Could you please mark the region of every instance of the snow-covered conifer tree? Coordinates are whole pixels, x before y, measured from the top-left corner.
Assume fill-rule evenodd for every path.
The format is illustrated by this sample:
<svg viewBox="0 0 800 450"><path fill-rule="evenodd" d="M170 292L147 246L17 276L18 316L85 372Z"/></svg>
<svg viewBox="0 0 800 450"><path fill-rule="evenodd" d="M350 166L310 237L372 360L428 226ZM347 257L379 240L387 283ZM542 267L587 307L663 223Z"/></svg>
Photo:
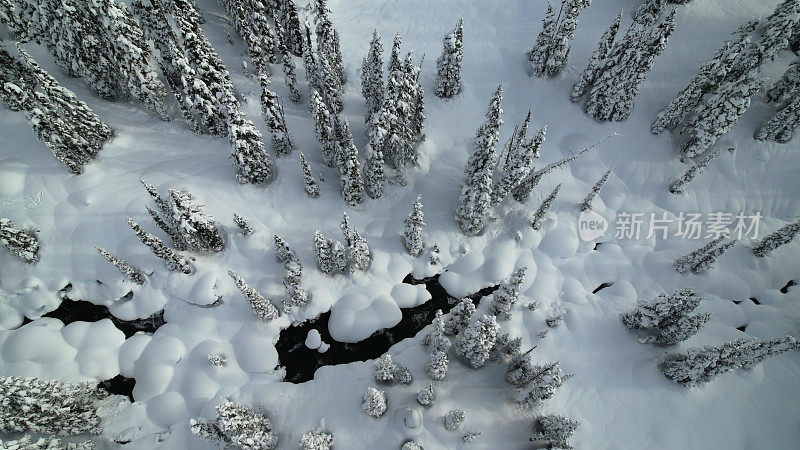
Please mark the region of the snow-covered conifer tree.
<svg viewBox="0 0 800 450"><path fill-rule="evenodd" d="M340 225L347 244L351 270L367 270L371 264L371 256L368 244L364 237L349 224L349 217L345 211Z"/></svg>
<svg viewBox="0 0 800 450"><path fill-rule="evenodd" d="M467 359L472 368L482 367L489 358L489 354L495 343L500 327L497 323L493 315L483 315L481 318L473 317L469 324L457 338L455 344L455 351L457 355L462 356Z"/></svg>
<svg viewBox="0 0 800 450"><path fill-rule="evenodd" d="M769 102L777 102L785 100L794 94L800 86L800 60L791 63L780 79L771 87L766 92L766 97Z"/></svg>
<svg viewBox="0 0 800 450"><path fill-rule="evenodd" d="M493 169L497 159L496 144L499 137L499 129L502 123L502 109L500 104L502 99L502 83L494 93L486 115L487 119L481 126L474 141L474 150L467 163L464 181L455 215L457 223L463 232L469 235L475 235L482 231L485 226L491 201Z"/></svg>
<svg viewBox="0 0 800 450"><path fill-rule="evenodd" d="M423 447L418 444L412 440L408 440L403 443L400 450L423 450Z"/></svg>
<svg viewBox="0 0 800 450"><path fill-rule="evenodd" d="M373 374L376 381L381 382L388 383L396 381L395 377L400 372L400 366L394 362L390 354L386 353L374 363L374 372Z"/></svg>
<svg viewBox="0 0 800 450"><path fill-rule="evenodd" d="M578 21L578 16L581 10L590 5L590 0L565 0L562 4L562 8L563 18L560 22L558 28L552 38L546 62L543 71L550 78L557 76L566 64L567 58L570 51L574 32L577 27Z"/></svg>
<svg viewBox="0 0 800 450"><path fill-rule="evenodd" d="M451 309L445 323L444 333L448 335L454 335L460 333L471 321L476 309L471 299L467 298L463 298L456 306Z"/></svg>
<svg viewBox="0 0 800 450"><path fill-rule="evenodd" d="M498 320L507 320L511 315L511 308L516 304L520 294L520 289L524 279L527 267L521 267L512 273L508 279L502 282L498 290L494 292L492 302L489 311L492 315L496 316Z"/></svg>
<svg viewBox="0 0 800 450"><path fill-rule="evenodd" d="M795 0L785 0L775 8L772 14L763 20L763 28L760 45L759 45L760 61L773 60L779 51L789 47L789 41L793 33L800 25L800 4Z"/></svg>
<svg viewBox="0 0 800 450"><path fill-rule="evenodd" d="M275 249L275 253L278 260L285 264L292 262L300 262L296 254L288 245L284 239L277 235L274 235Z"/></svg>
<svg viewBox="0 0 800 450"><path fill-rule="evenodd" d="M419 391L416 397L419 404L423 406L428 406L432 404L436 399L436 395L432 384L430 384L429 387L423 389Z"/></svg>
<svg viewBox="0 0 800 450"><path fill-rule="evenodd" d="M304 33L303 34L302 57L309 89L318 92L322 90L322 83L319 77L319 65L316 58L311 39L311 33L309 24L306 22L303 29Z"/></svg>
<svg viewBox="0 0 800 450"><path fill-rule="evenodd" d="M98 252L110 262L129 280L139 285L143 285L146 280L144 273L142 270L130 264L126 261L112 254L106 250L98 246L95 246ZM0 219L0 227L2 223Z"/></svg>
<svg viewBox="0 0 800 450"><path fill-rule="evenodd" d="M385 412L387 408L387 400L384 392L371 387L369 387L362 397L362 409L369 415L376 418L382 416Z"/></svg>
<svg viewBox="0 0 800 450"><path fill-rule="evenodd" d="M702 257L696 264L691 267L692 273L701 273L711 267L722 254L735 245L736 239L716 247Z"/></svg>
<svg viewBox="0 0 800 450"><path fill-rule="evenodd" d="M799 220L782 227L776 231L766 236L758 242L756 244L752 249L753 253L758 257L763 257L767 255L777 248L790 242L800 231L800 220Z"/></svg>
<svg viewBox="0 0 800 450"><path fill-rule="evenodd" d="M531 224L532 228L536 230L540 230L543 224L543 222L549 212L556 197L560 190L561 184L558 184L550 194L544 200L540 206L535 213Z"/></svg>
<svg viewBox="0 0 800 450"><path fill-rule="evenodd" d="M333 114L337 114L341 113L343 108L342 95L342 87L339 82L335 69L330 60L330 55L319 52L316 59L318 66L321 91L323 97L328 108Z"/></svg>
<svg viewBox="0 0 800 450"><path fill-rule="evenodd" d="M279 316L277 308L265 297L252 287L241 277L229 268L228 271L229 276L233 279L237 287L245 297L250 305L251 309L258 319L264 322L269 322Z"/></svg>
<svg viewBox="0 0 800 450"><path fill-rule="evenodd" d="M538 366L532 368L529 381L524 385L518 389L514 396L514 400L522 407L528 409L535 407L542 401L551 398L554 394L557 388L561 386L567 377L562 373L557 362Z"/></svg>
<svg viewBox="0 0 800 450"><path fill-rule="evenodd" d="M301 437L299 445L302 450L329 450L333 448L333 435L320 429L305 432Z"/></svg>
<svg viewBox="0 0 800 450"><path fill-rule="evenodd" d="M379 113L384 99L383 60L382 58L383 48L380 36L375 29L368 53L362 63L361 73L362 93L366 104L365 122L368 123L372 121L374 115Z"/></svg>
<svg viewBox="0 0 800 450"><path fill-rule="evenodd" d="M793 92L795 97L785 105L756 131L754 138L758 140L772 140L781 143L789 142L800 125L800 89Z"/></svg>
<svg viewBox="0 0 800 450"><path fill-rule="evenodd" d="M490 353L490 360L494 362L505 362L518 356L521 352L522 341L521 337L511 339L508 332L499 335L497 339L494 347Z"/></svg>
<svg viewBox="0 0 800 450"><path fill-rule="evenodd" d="M794 349L799 348L796 339L790 336L764 341L760 341L754 338L743 338L728 342L720 346L707 346L700 348L692 348L685 354L677 354L669 355L661 365L661 370L667 378L686 386L695 386L709 381L721 374L738 369L750 369L769 357Z"/></svg>
<svg viewBox="0 0 800 450"><path fill-rule="evenodd" d="M405 228L403 233L405 246L411 255L415 257L419 255L423 251L424 247L422 232L422 227L426 226L424 219L423 206L421 200L421 194L416 199L412 206L412 211L408 217L404 221Z"/></svg>
<svg viewBox="0 0 800 450"><path fill-rule="evenodd" d="M500 203L510 192L514 192L518 189L528 192L538 183L538 179L532 181L526 181L529 175L534 169L533 165L535 158L539 157L541 146L545 139L547 126L545 126L538 131L536 135L526 142L520 142L520 144L511 148L500 179L494 186L492 194L492 199L495 204Z"/></svg>
<svg viewBox="0 0 800 450"><path fill-rule="evenodd" d="M37 378L10 376L12 377L0 377L0 415L0 428L5 433L30 432L54 435L74 435L86 433L101 434L101 419L97 414L98 408L103 406L108 395L106 391L97 388L96 383L81 383L73 384L55 380L48 380Z"/></svg>
<svg viewBox="0 0 800 450"><path fill-rule="evenodd" d="M262 113L272 136L272 142L274 151L279 157L287 155L292 151L293 147L292 141L286 125L286 121L283 106L277 94L268 88L270 83L267 76L262 74L260 77L261 91L261 103Z"/></svg>
<svg viewBox="0 0 800 450"><path fill-rule="evenodd" d="M136 235L144 244L150 248L156 256L164 260L169 270L179 270L185 274L190 274L193 270L189 261L176 253L157 237L145 231L132 219L128 218L128 223L131 227Z"/></svg>
<svg viewBox="0 0 800 450"><path fill-rule="evenodd" d="M443 380L446 376L449 362L445 351L434 351L429 354L429 360L426 366L426 371L429 377L434 380L439 381Z"/></svg>
<svg viewBox="0 0 800 450"><path fill-rule="evenodd" d="M177 233L183 236L184 240L188 245L188 250L219 252L224 248L224 243L218 226L214 217L204 213L200 204L186 191L173 189L169 191L172 221L176 225L175 229Z"/></svg>
<svg viewBox="0 0 800 450"><path fill-rule="evenodd" d="M228 126L229 132L229 139L233 147L231 155L237 168L236 180L242 183L266 183L272 180L274 176L274 163L264 147L261 133L256 129L251 121L245 118L241 111L234 111L229 120Z"/></svg>
<svg viewBox="0 0 800 450"><path fill-rule="evenodd" d="M208 440L217 441L221 445L250 450L271 450L278 447L278 438L273 434L271 424L268 418L245 405L238 404L228 401L216 407L217 417L212 421L190 419L190 428L192 433Z"/></svg>
<svg viewBox="0 0 800 450"><path fill-rule="evenodd" d="M682 289L669 296L662 294L658 295L654 300L639 300L635 309L622 315L622 323L631 330L640 330L643 335L639 342L671 346L683 341L696 334L699 330L710 318L710 314L691 314L699 305L702 298L695 296L693 289Z"/></svg>
<svg viewBox="0 0 800 450"><path fill-rule="evenodd" d="M358 160L358 151L349 130L349 124L345 119L343 133L347 143L346 147L342 149L343 155L342 164L340 168L342 187L342 195L346 203L352 207L354 207L364 202L364 195L363 197L364 185L360 164Z"/></svg>
<svg viewBox="0 0 800 450"><path fill-rule="evenodd" d="M461 92L462 86L461 74L462 70L463 52L463 17L457 24L454 30L445 36L443 42L443 50L441 55L437 60L437 73L435 94L439 97L444 98L451 98Z"/></svg>
<svg viewBox="0 0 800 450"><path fill-rule="evenodd" d="M581 208L582 211L591 210L592 208L592 203L594 199L599 193L603 186L607 181L610 175L611 171L609 168L593 187L582 203Z"/></svg>
<svg viewBox="0 0 800 450"><path fill-rule="evenodd" d="M677 194L683 192L685 186L695 178L697 174L702 173L709 163L718 156L720 152L720 147L711 152L697 164L694 164L684 173L682 177L675 180L671 183L669 189L671 193Z"/></svg>
<svg viewBox="0 0 800 450"><path fill-rule="evenodd" d="M719 236L702 247L676 260L673 265L679 273L684 273L691 269L694 266L699 263L702 258L715 248L720 245L725 238L725 236Z"/></svg>
<svg viewBox="0 0 800 450"><path fill-rule="evenodd" d="M373 115L369 128L369 140L364 150L365 156L364 177L366 193L372 198L380 198L383 194L386 181L386 177L384 169L384 154L385 140L388 133L386 118L386 110L382 109L377 114Z"/></svg>
<svg viewBox="0 0 800 450"><path fill-rule="evenodd" d="M7 218L0 218L0 244L5 247L16 257L28 263L34 263L38 261L39 257L38 253L40 245L34 232L21 229L16 226Z"/></svg>
<svg viewBox="0 0 800 450"><path fill-rule="evenodd" d="M458 409L454 409L448 411L444 418L444 426L447 431L453 431L457 429L463 422L466 416L465 411Z"/></svg>
<svg viewBox="0 0 800 450"><path fill-rule="evenodd" d="M319 189L315 180L311 172L310 166L302 153L300 155L301 167L303 175L305 190L308 196L312 198L315 198L319 196Z"/></svg>
<svg viewBox="0 0 800 450"><path fill-rule="evenodd" d="M277 39L272 28L271 20L272 15L268 7L269 2L263 2L259 0L219 0L232 21L237 33L246 44L250 58L256 66L259 75L269 75L269 69L268 64L276 62Z"/></svg>
<svg viewBox="0 0 800 450"><path fill-rule="evenodd" d="M525 352L518 354L512 358L507 367L505 378L506 382L518 388L522 387L532 380L539 371L531 362L530 355L533 348Z"/></svg>
<svg viewBox="0 0 800 450"><path fill-rule="evenodd" d="M463 443L468 445L469 444L473 443L475 439L476 439L483 434L482 432L474 431L468 431L462 435L461 439Z"/></svg>
<svg viewBox="0 0 800 450"><path fill-rule="evenodd" d="M595 81L600 71L604 61L608 56L613 48L614 42L620 26L623 12L620 11L611 25L603 34L600 38L597 47L593 53L587 66L582 73L580 78L573 86L570 96L571 102L578 102L585 92Z"/></svg>
<svg viewBox="0 0 800 450"><path fill-rule="evenodd" d="M452 344L449 338L446 337L445 332L445 324L441 310L437 310L434 318L432 322L433 329L423 337L422 344L428 346L431 350L432 353L437 351L446 352L448 351Z"/></svg>
<svg viewBox="0 0 800 450"><path fill-rule="evenodd" d="M290 98L293 103L301 103L301 97L297 88L296 67L289 50L283 39L276 39L278 53L280 57L285 81L290 92ZM284 35L283 29L280 24L276 21L276 31L279 36ZM284 0L285 3L291 3L293 0Z"/></svg>
<svg viewBox="0 0 800 450"><path fill-rule="evenodd" d="M542 29L538 35L533 47L528 53L528 58L530 62L529 69L529 75L538 77L544 74L552 40L557 30L557 25L558 19L550 1L548 0L546 13L542 21Z"/></svg>
<svg viewBox="0 0 800 450"><path fill-rule="evenodd" d="M330 275L335 272L332 257L333 259L332 250L332 242L323 236L318 229L315 233L314 242L315 252L318 266L322 272Z"/></svg>
<svg viewBox="0 0 800 450"><path fill-rule="evenodd" d="M543 441L546 448L554 448L571 449L574 447L567 442L579 426L580 422L557 415L546 415L537 418L534 428L534 434L530 439L535 442Z"/></svg>
<svg viewBox="0 0 800 450"><path fill-rule="evenodd" d="M252 227L249 224L243 217L238 215L239 214L234 213L234 222L239 229L241 230L244 235L248 235L253 233L254 231Z"/></svg>
<svg viewBox="0 0 800 450"><path fill-rule="evenodd" d="M311 110L311 114L314 119L316 136L321 148L321 153L323 161L327 166L331 167L335 164L336 150L332 125L332 117L320 94L315 89L311 95L310 102Z"/></svg>
<svg viewBox="0 0 800 450"><path fill-rule="evenodd" d="M297 9L294 0L276 0L274 4L274 16L276 25L276 29L280 30L278 34L279 39L288 49L292 55L299 57L303 56L303 38Z"/></svg>

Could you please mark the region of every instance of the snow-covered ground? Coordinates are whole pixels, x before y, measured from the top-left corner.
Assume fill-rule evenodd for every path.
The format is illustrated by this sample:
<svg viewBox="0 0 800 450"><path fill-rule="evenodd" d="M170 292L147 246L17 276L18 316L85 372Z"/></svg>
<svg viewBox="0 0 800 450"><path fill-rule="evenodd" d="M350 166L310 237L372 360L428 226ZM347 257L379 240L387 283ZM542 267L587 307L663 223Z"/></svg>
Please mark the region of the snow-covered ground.
<svg viewBox="0 0 800 450"><path fill-rule="evenodd" d="M566 372L575 374L539 411L567 416L582 423L572 439L577 448L796 448L800 437L800 352L786 353L747 371L736 371L698 388L685 388L665 378L656 366L663 349L641 344L620 324L619 315L640 299L690 286L706 299L699 309L712 314L711 322L678 349L752 336L764 339L800 332L800 288L779 289L800 275L800 239L763 258L754 258L747 238L720 258L714 269L700 275L676 273L671 262L707 241L676 238L616 239L613 228L596 244L578 239L577 222L580 201L608 168L613 172L594 205L612 226L619 213L730 213L761 214L760 237L800 215L799 141L782 144L754 141L751 134L773 111L760 94L738 124L717 144L727 150L679 196L668 193L667 185L688 167L677 160L677 145L668 132L655 137L648 132L651 119L741 23L772 12L777 0L698 0L679 8L676 31L643 86L630 119L621 123L596 123L567 97L598 40L619 9L624 9L623 30L639 0L597 0L581 14L567 68L557 79L528 78L525 55L539 30L545 2L525 0L331 0L332 18L340 33L348 80L344 111L360 149L365 143L359 68L375 28L388 52L395 32L403 34L403 50L426 56L422 74L427 119L419 167L410 171L407 186L390 186L385 196L353 210L342 202L337 173L323 166L306 104L284 103L296 151L277 161L279 176L270 187L241 186L235 181L227 140L192 134L181 120L165 124L134 103L101 101L79 80L65 78L42 48L30 48L39 62L96 111L118 133L82 175L70 175L34 136L22 113L0 111L0 216L41 231L41 262L27 267L3 250L0 254L0 373L71 380L106 379L119 374L135 378L134 405L121 410L107 425L107 438L123 433L132 448L215 448L188 431L190 417L212 417L222 399L264 406L285 448L290 448L323 417L337 448L397 448L410 437L428 449L459 447L461 435L442 428L443 414L456 407L468 412L462 431L482 431L473 448L525 448L535 415L513 407L503 365L490 364L478 370L453 361L447 380L436 384L438 401L423 413L421 427L407 429L400 413L429 382L423 371L427 355L414 338L399 343L388 351L415 374L413 385L388 387L389 411L377 420L360 411L361 393L373 383L371 361L321 368L313 381L297 385L281 382L274 342L282 328L332 309L330 334L351 343L400 321L400 310L426 298L398 285L409 272L419 279L445 269L440 281L452 296L462 296L503 280L517 267L528 266L523 300L511 321L502 323L503 331L522 338L537 362L559 361ZM452 219L471 139L482 120L492 91L502 81L504 90L502 144L531 108L534 128L548 125L541 164L561 159L608 135L617 134L570 165L545 177L527 205L505 200L481 236L465 237ZM145 207L151 201L138 179L143 178L161 189L188 189L227 230L225 252L197 258L193 276L168 271L133 234L125 222L128 216L154 231ZM225 271L229 266L270 299L283 297L282 268L273 251L273 233L285 238L304 265L303 285L314 297L301 317L283 317L268 324L259 323ZM316 268L312 243L315 229L340 239L339 223L343 210L369 242L375 259L369 272L329 277ZM34 319L58 306L57 290L72 282L70 297L105 304L121 319L143 318L164 307L166 323L151 336L140 334L127 339L107 321L69 324L47 318L20 327L24 316ZM242 42L226 43L223 10L214 0L199 0L207 21L203 29L231 70L237 87L250 100L243 108L269 139L259 114L258 82L241 74ZM431 95L442 36L464 17L464 92L447 102ZM442 266L429 266L427 252L415 259L407 254L398 233L415 197L423 195L427 244L439 244ZM94 250L96 243L154 274L141 287L130 284ZM557 183L564 186L541 233L530 228L528 218ZM298 158L301 151L324 180L317 200L305 196ZM554 309L567 312L564 323L541 340L537 336ZM792 57L784 52L764 73L776 81ZM233 224L234 211L248 220L256 232L244 237ZM276 65L272 86L287 100L288 92ZM208 353L225 354L228 363L219 367L209 364ZM540 304L534 312L522 307L534 299ZM222 296L221 306L202 308ZM115 301L133 289L133 299ZM603 282L613 285L592 294Z"/></svg>

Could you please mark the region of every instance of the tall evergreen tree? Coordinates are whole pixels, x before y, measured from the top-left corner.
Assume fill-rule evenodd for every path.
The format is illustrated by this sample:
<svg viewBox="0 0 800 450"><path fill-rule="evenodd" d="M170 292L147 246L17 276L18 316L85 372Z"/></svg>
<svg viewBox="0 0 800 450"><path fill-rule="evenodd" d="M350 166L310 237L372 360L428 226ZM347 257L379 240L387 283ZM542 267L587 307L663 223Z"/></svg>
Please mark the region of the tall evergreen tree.
<svg viewBox="0 0 800 450"><path fill-rule="evenodd" d="M322 83L319 76L319 65L316 58L311 39L311 33L309 24L306 22L303 29L303 52L302 56L308 84L311 91L322 91Z"/></svg>
<svg viewBox="0 0 800 450"><path fill-rule="evenodd" d="M546 13L542 21L542 29L538 35L533 47L528 53L528 58L530 62L529 69L529 75L538 77L543 75L546 67L546 62L548 58L550 45L557 30L557 24L559 19L556 15L551 2L548 0Z"/></svg>
<svg viewBox="0 0 800 450"><path fill-rule="evenodd" d="M549 77L555 77L566 65L566 61L570 50L574 32L577 27L578 21L578 16L583 8L589 6L591 0L565 0L562 4L562 11L563 17L551 41L549 52L543 71Z"/></svg>
<svg viewBox="0 0 800 450"><path fill-rule="evenodd" d="M800 91L795 91L795 98L790 101L785 105L774 115L769 120L759 127L754 136L758 140L772 140L781 143L785 143L789 142L800 125Z"/></svg>
<svg viewBox="0 0 800 450"><path fill-rule="evenodd" d="M169 270L178 270L185 274L190 274L193 270L189 261L176 253L172 249L167 246L157 237L145 231L135 222L129 217L128 222L136 235L144 244L150 248L156 256L164 260Z"/></svg>
<svg viewBox="0 0 800 450"><path fill-rule="evenodd" d="M7 218L0 218L0 244L5 247L16 257L28 263L34 263L38 261L39 257L38 252L40 248L39 242L34 232L25 230L17 227Z"/></svg>
<svg viewBox="0 0 800 450"><path fill-rule="evenodd" d="M532 228L536 230L540 230L542 226L544 220L549 212L554 201L561 188L561 184L558 184L550 194L545 198L540 206L535 213L531 223Z"/></svg>
<svg viewBox="0 0 800 450"><path fill-rule="evenodd" d="M776 231L766 236L753 247L753 253L759 257L763 257L767 255L777 248L790 242L800 231L800 220L799 220L782 227Z"/></svg>
<svg viewBox="0 0 800 450"><path fill-rule="evenodd" d="M422 233L422 227L426 226L424 219L423 206L421 200L421 194L416 199L412 206L412 212L404 221L405 228L403 233L405 246L411 255L415 257L420 255L424 248L424 243Z"/></svg>
<svg viewBox="0 0 800 450"><path fill-rule="evenodd" d="M544 141L546 133L546 126L540 129L529 141L523 142L527 127L528 119L526 120L516 137L516 142L511 145L499 179L493 188L492 199L492 204L498 204L528 176L534 168L533 164L539 156L541 146Z"/></svg>
<svg viewBox="0 0 800 450"><path fill-rule="evenodd" d="M129 280L139 285L143 285L146 280L144 273L141 269L131 265L126 261L100 247L96 246L95 247L100 254L110 262Z"/></svg>
<svg viewBox="0 0 800 450"><path fill-rule="evenodd" d="M287 48L292 55L300 58L303 54L303 38L297 9L294 0L275 0L274 5L274 14L277 32L279 39Z"/></svg>
<svg viewBox="0 0 800 450"><path fill-rule="evenodd" d="M490 315L484 315L480 318L474 317L469 324L458 337L455 343L455 350L457 355L462 356L467 359L472 368L482 367L489 358L489 354L495 343L500 327L497 323L494 316Z"/></svg>
<svg viewBox="0 0 800 450"><path fill-rule="evenodd" d="M520 289L524 279L528 267L521 267L512 273L508 279L503 281L497 291L495 291L489 311L500 320L507 320L511 315L511 309L517 302L520 295Z"/></svg>
<svg viewBox="0 0 800 450"><path fill-rule="evenodd" d="M282 64L282 68L284 75L284 79L290 92L291 101L295 103L301 103L301 97L297 88L296 69L292 56L285 42L281 39L276 39L277 47L277 52ZM282 35L283 31L280 24L276 22L276 28L279 35ZM292 0L284 0L288 2Z"/></svg>
<svg viewBox="0 0 800 450"><path fill-rule="evenodd" d="M332 168L336 162L336 147L334 141L334 135L332 125L332 116L324 102L321 95L316 91L312 91L310 100L311 114L315 123L315 131L317 139L321 147L321 154L324 164Z"/></svg>
<svg viewBox="0 0 800 450"><path fill-rule="evenodd" d="M346 120L344 123L344 133L346 137L346 147L342 149L343 153L343 163L340 168L342 187L342 194L344 199L347 204L353 207L363 203L364 199L363 195L364 185L361 172L361 167L358 158L358 151L349 130L349 125Z"/></svg>
<svg viewBox="0 0 800 450"><path fill-rule="evenodd" d="M348 215L345 211L340 226L346 241L351 271L356 270L366 270L370 267L372 258L368 244L365 238L356 230L350 224Z"/></svg>
<svg viewBox="0 0 800 450"><path fill-rule="evenodd" d="M305 190L308 196L312 198L315 198L319 196L319 189L316 182L313 177L310 167L303 154L301 152L300 157L301 165L304 181Z"/></svg>
<svg viewBox="0 0 800 450"><path fill-rule="evenodd" d="M232 21L237 33L246 44L250 58L257 69L259 75L269 75L269 64L277 61L276 48L276 37L270 21L271 13L266 3L261 0L219 0Z"/></svg>
<svg viewBox="0 0 800 450"><path fill-rule="evenodd" d="M233 147L232 155L237 169L236 179L241 183L266 183L274 179L274 162L264 147L261 133L256 129L251 121L244 117L242 113L235 110L233 116L229 120L229 138Z"/></svg>
<svg viewBox="0 0 800 450"><path fill-rule="evenodd" d="M372 121L369 127L369 140L364 150L365 156L364 178L366 192L372 198L380 198L383 194L386 181L386 177L384 169L384 153L385 143L388 133L388 121L386 109L381 109L381 111L373 116Z"/></svg>
<svg viewBox="0 0 800 450"><path fill-rule="evenodd" d="M570 96L571 102L577 102L598 77L603 63L610 53L613 47L621 22L623 12L620 11L611 25L603 34L600 38L597 47L593 53L587 66L582 73L580 78L573 86Z"/></svg>
<svg viewBox="0 0 800 450"><path fill-rule="evenodd" d="M682 177L675 180L671 183L669 189L671 193L677 194L683 192L685 186L695 178L697 174L702 173L709 163L717 157L720 152L720 147L711 152L697 164L693 164L683 175Z"/></svg>
<svg viewBox="0 0 800 450"><path fill-rule="evenodd" d="M292 152L293 146L292 141L286 125L286 121L282 103L277 94L269 89L269 81L266 75L260 75L261 93L261 103L262 113L272 136L272 142L274 151L279 157L287 155Z"/></svg>
<svg viewBox="0 0 800 450"><path fill-rule="evenodd" d="M591 210L593 201L595 197L599 194L599 192L607 181L610 175L611 171L609 168L593 187L582 203L581 208L582 211Z"/></svg>
<svg viewBox="0 0 800 450"><path fill-rule="evenodd" d="M380 36L375 29L368 53L362 63L361 76L362 90L362 94L365 100L366 109L365 118L365 123L371 123L374 115L379 113L383 103L385 87L383 77L383 61L382 57L383 49Z"/></svg>
<svg viewBox="0 0 800 450"><path fill-rule="evenodd" d="M800 59L791 63L780 79L771 87L766 92L766 97L769 102L777 102L791 98L794 93L800 88Z"/></svg>
<svg viewBox="0 0 800 450"><path fill-rule="evenodd" d="M251 309L258 319L264 322L269 322L279 316L277 308L266 298L255 289L248 284L245 280L229 268L228 271L229 276L233 279L237 287L245 297L250 305Z"/></svg>
<svg viewBox="0 0 800 450"><path fill-rule="evenodd" d="M437 70L436 89L435 93L438 97L445 98L451 98L461 92L462 88L463 35L463 17L457 24L454 30L444 37L442 54L437 60Z"/></svg>
<svg viewBox="0 0 800 450"><path fill-rule="evenodd" d="M573 447L567 441L579 426L580 422L557 415L546 415L537 418L534 429L535 433L530 439L536 442L544 441L547 448L551 448L572 449Z"/></svg>

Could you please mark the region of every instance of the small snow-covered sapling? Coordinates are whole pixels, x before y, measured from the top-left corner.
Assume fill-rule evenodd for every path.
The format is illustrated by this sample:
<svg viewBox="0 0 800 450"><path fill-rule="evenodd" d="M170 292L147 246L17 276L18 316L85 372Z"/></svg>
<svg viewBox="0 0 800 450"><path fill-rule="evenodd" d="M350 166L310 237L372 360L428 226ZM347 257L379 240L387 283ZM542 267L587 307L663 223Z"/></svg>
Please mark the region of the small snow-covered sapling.
<svg viewBox="0 0 800 450"><path fill-rule="evenodd" d="M465 444L471 444L475 439L483 434L484 433L480 432L470 431L471 432L464 433L462 436L462 442Z"/></svg>
<svg viewBox="0 0 800 450"><path fill-rule="evenodd" d="M454 431L461 425L464 420L466 416L465 411L458 409L453 409L448 411L444 418L444 426L447 431Z"/></svg>
<svg viewBox="0 0 800 450"><path fill-rule="evenodd" d="M433 388L432 384L427 388L422 389L417 395L417 400L420 405L424 406L428 406L432 404L436 399L436 395Z"/></svg>
<svg viewBox="0 0 800 450"><path fill-rule="evenodd" d="M244 235L251 235L254 231L247 221L241 216L235 213L234 214L234 222Z"/></svg>
<svg viewBox="0 0 800 450"><path fill-rule="evenodd" d="M369 415L376 418L382 416L385 412L387 408L387 400L384 391L381 391L372 387L369 387L362 397L362 409Z"/></svg>
<svg viewBox="0 0 800 450"><path fill-rule="evenodd" d="M429 377L434 380L439 381L443 380L447 374L449 361L445 352L441 351L434 351L429 356L429 361L426 366L426 371Z"/></svg>
<svg viewBox="0 0 800 450"><path fill-rule="evenodd" d="M227 362L226 358L224 354L214 353L212 353L208 355L208 359L211 365L217 367L224 366Z"/></svg>

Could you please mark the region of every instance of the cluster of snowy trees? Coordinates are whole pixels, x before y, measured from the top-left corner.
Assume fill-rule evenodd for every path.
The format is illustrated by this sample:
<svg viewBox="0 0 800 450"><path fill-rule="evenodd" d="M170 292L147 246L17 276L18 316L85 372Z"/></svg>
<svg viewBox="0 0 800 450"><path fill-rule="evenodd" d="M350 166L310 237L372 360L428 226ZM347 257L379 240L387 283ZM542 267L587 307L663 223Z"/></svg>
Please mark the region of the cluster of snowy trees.
<svg viewBox="0 0 800 450"><path fill-rule="evenodd" d="M333 448L333 435L320 428L303 433L299 443L300 448L304 450L329 450Z"/></svg>
<svg viewBox="0 0 800 450"><path fill-rule="evenodd" d="M435 95L441 98L451 98L460 93L462 89L463 36L463 18L459 20L454 30L446 35L443 40L443 52L437 60L437 71Z"/></svg>
<svg viewBox="0 0 800 450"><path fill-rule="evenodd" d="M304 308L310 299L309 293L300 286L302 275L302 266L296 254L280 236L274 235L275 247L275 252L277 257L284 265L283 283L287 291L288 301L284 303L284 310L287 310L293 306L299 308Z"/></svg>
<svg viewBox="0 0 800 450"><path fill-rule="evenodd" d="M88 383L72 384L59 381L24 377L0 377L0 433L30 432L51 435L74 435L87 433L101 434L101 420L97 413L98 408L102 406L109 393L97 388L95 384Z"/></svg>
<svg viewBox="0 0 800 450"><path fill-rule="evenodd" d="M0 218L0 244L18 258L27 263L36 263L39 258L38 254L40 246L36 234L32 231L19 228L9 218Z"/></svg>
<svg viewBox="0 0 800 450"><path fill-rule="evenodd" d="M318 229L315 233L314 246L319 269L329 275L346 271L349 267L350 272L367 270L371 264L371 254L366 239L356 230L351 226L348 214L344 213L340 226L346 241L347 246L336 240L324 237Z"/></svg>
<svg viewBox="0 0 800 450"><path fill-rule="evenodd" d="M531 76L541 77L546 76L551 78L557 76L565 66L568 55L570 51L574 32L577 27L579 13L591 4L591 0L563 0L557 15L554 10L550 1L548 0L547 11L542 23L542 29L537 37L533 47L527 54L530 62L528 71Z"/></svg>
<svg viewBox="0 0 800 450"><path fill-rule="evenodd" d="M704 153L723 135L728 132L749 107L752 97L762 86L764 79L759 73L759 69L765 62L773 60L781 50L788 48L791 37L800 22L800 4L794 0L786 0L777 6L773 13L761 21L744 24L700 69L698 73L689 83L656 117L651 126L651 130L655 135L666 129L673 129L689 136L682 148L683 154L689 158ZM756 132L756 139L771 139L780 142L788 141L800 122L797 118L797 97L794 71L791 67L784 77L769 90L767 96L769 101L778 102L785 101L785 106Z"/></svg>
<svg viewBox="0 0 800 450"><path fill-rule="evenodd" d="M245 405L228 402L216 406L217 416L214 420L203 420L191 419L190 424L192 433L204 439L219 443L220 445L237 447L242 449L259 450L267 450L277 448L279 442L277 437L273 432L269 419L262 414Z"/></svg>
<svg viewBox="0 0 800 450"><path fill-rule="evenodd" d="M390 354L386 353L375 362L373 374L376 382L387 384L392 384L396 383L405 384L410 384L412 381L412 376L409 369L395 362L392 358Z"/></svg>
<svg viewBox="0 0 800 450"><path fill-rule="evenodd" d="M0 101L13 111L24 111L36 136L49 147L56 158L74 173L82 173L84 165L96 157L105 142L109 140L113 134L110 128L83 102L78 99L72 91L63 87L20 46L16 47L18 56L13 55L0 44ZM0 18L2 18L2 6L0 6Z"/></svg>
<svg viewBox="0 0 800 450"><path fill-rule="evenodd" d="M579 79L573 87L570 97L573 102L577 102L587 93L587 98L584 107L587 114L599 121L623 121L630 115L641 84L646 78L654 63L657 56L665 50L668 40L675 28L675 9L661 19L666 7L666 0L645 0L636 13L632 23L623 37L615 42L622 16L621 12L603 35L586 68Z"/></svg>
<svg viewBox="0 0 800 450"><path fill-rule="evenodd" d="M702 298L695 296L693 289L682 289L670 295L661 294L652 300L639 300L635 309L623 314L622 321L627 328L641 332L640 342L669 346L675 345L687 339L697 333L700 329L710 318L710 314L691 314L699 305Z"/></svg>

